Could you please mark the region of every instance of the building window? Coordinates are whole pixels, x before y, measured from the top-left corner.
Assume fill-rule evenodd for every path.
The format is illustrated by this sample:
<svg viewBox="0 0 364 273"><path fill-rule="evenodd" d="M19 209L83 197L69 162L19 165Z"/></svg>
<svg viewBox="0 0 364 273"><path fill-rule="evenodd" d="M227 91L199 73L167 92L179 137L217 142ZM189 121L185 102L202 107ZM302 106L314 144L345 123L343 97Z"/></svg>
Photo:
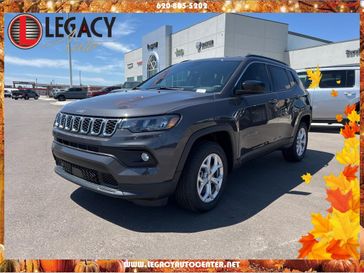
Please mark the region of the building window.
<svg viewBox="0 0 364 273"><path fill-rule="evenodd" d="M137 80L138 82L142 82L143 80L143 76L137 76Z"/></svg>
<svg viewBox="0 0 364 273"><path fill-rule="evenodd" d="M147 64L147 77L149 78L156 74L157 74L158 70L158 61L156 55L152 54L149 58Z"/></svg>
<svg viewBox="0 0 364 273"><path fill-rule="evenodd" d="M134 81L134 77L127 77L127 82L131 82Z"/></svg>

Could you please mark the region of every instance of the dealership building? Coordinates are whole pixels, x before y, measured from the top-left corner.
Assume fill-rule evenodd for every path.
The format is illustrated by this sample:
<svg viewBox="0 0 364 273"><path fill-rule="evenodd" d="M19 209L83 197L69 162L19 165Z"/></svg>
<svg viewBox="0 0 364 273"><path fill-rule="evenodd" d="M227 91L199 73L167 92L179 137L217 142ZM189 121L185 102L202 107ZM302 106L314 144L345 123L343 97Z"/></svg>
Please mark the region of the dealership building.
<svg viewBox="0 0 364 273"><path fill-rule="evenodd" d="M142 46L125 54L124 58L125 66L125 81L139 81L144 80L170 65L183 61L215 57L243 56L249 54L257 54L283 61L295 69L302 69L319 66L348 66L359 65L359 39L339 42L335 42L294 32L288 31L288 24L237 14L228 13L219 15L174 33L171 25L164 25L142 37Z"/></svg>

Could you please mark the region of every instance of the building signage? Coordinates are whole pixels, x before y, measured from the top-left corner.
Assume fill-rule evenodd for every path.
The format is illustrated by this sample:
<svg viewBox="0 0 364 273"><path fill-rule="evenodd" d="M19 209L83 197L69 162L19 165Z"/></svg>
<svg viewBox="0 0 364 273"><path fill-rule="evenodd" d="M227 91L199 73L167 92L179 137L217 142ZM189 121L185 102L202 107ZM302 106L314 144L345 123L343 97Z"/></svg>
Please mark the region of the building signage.
<svg viewBox="0 0 364 273"><path fill-rule="evenodd" d="M158 42L155 42L151 44L147 44L147 48L148 50L152 50L158 47Z"/></svg>
<svg viewBox="0 0 364 273"><path fill-rule="evenodd" d="M177 49L177 47L175 53L176 57L183 57L184 55L184 49Z"/></svg>
<svg viewBox="0 0 364 273"><path fill-rule="evenodd" d="M360 53L359 50L359 49L355 50L346 50L346 54L347 58L356 57L358 57Z"/></svg>
<svg viewBox="0 0 364 273"><path fill-rule="evenodd" d="M128 65L127 63L127 68L130 69L134 68L133 67L133 63L129 63Z"/></svg>
<svg viewBox="0 0 364 273"><path fill-rule="evenodd" d="M137 65L139 66L142 65L143 62L141 61L137 61Z"/></svg>
<svg viewBox="0 0 364 273"><path fill-rule="evenodd" d="M210 41L202 42L197 42L196 44L196 48L198 52L202 52L200 51L202 50L213 47L214 45L214 40L208 40Z"/></svg>

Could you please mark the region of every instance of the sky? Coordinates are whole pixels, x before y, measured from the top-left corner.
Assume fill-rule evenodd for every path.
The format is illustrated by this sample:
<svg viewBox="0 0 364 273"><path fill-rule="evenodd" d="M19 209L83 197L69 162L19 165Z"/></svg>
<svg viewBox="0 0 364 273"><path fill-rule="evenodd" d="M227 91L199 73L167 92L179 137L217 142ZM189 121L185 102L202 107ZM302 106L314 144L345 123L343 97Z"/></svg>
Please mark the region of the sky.
<svg viewBox="0 0 364 273"><path fill-rule="evenodd" d="M76 16L76 23L80 23L84 17L90 23L95 17L102 16L111 19L112 15L116 17L111 38L105 37L88 39L84 37L72 40L72 46L73 84L79 85L79 74L81 70L81 80L83 85L109 85L118 84L124 81L124 54L129 51L140 47L143 36L163 25L172 25L174 33L175 32L217 15L212 13L180 14L160 14L151 13L147 14L69 14ZM10 41L7 34L7 25L16 14L5 14L5 84L11 84L13 80L34 81L41 83L69 83L69 75L67 45L66 39L43 38L38 45L31 49L24 50L16 48ZM359 14L261 14L250 13L246 15L289 24L289 30L337 42L346 40L359 39ZM46 15L51 18L50 31L55 32L54 21L54 16L63 16L66 20L67 14L34 14L41 22L44 28ZM99 31L106 35L106 27L100 20L97 25Z"/></svg>

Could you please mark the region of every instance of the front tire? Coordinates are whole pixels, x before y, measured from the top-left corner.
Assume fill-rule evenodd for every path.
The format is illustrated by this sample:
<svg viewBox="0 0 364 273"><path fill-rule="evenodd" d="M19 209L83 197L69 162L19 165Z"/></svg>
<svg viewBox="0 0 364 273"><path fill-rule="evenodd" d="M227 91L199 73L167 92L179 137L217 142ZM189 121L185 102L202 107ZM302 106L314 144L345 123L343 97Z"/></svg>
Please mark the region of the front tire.
<svg viewBox="0 0 364 273"><path fill-rule="evenodd" d="M225 186L227 178L228 166L226 156L224 150L216 142L202 142L199 146L194 149L189 157L184 169L175 194L177 203L182 207L197 212L202 212L210 210L216 206L219 200Z"/></svg>
<svg viewBox="0 0 364 273"><path fill-rule="evenodd" d="M283 150L282 151L284 158L288 161L294 162L298 162L302 160L304 157L307 149L308 139L308 131L306 123L301 122L299 126L293 143L292 146Z"/></svg>

